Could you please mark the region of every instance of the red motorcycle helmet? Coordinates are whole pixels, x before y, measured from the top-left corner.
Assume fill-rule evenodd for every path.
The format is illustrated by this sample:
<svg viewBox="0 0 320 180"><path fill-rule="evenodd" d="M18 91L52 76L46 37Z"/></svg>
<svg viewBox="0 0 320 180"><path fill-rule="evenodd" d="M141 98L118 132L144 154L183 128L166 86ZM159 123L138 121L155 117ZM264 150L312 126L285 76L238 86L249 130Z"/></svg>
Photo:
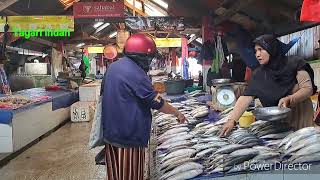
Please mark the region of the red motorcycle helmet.
<svg viewBox="0 0 320 180"><path fill-rule="evenodd" d="M149 55L153 55L157 52L156 45L153 39L150 37L144 34L138 33L139 34L134 34L129 37L126 42L124 46L124 53L127 54L134 54Z"/></svg>

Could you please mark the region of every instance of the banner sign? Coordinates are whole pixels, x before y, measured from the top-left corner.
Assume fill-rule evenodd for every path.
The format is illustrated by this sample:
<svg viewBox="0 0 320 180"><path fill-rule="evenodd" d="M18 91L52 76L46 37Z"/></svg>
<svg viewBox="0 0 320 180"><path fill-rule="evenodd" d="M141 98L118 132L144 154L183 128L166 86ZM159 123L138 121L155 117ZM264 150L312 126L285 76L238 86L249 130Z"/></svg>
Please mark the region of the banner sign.
<svg viewBox="0 0 320 180"><path fill-rule="evenodd" d="M75 19L82 18L107 18L124 17L124 2L122 1L118 1L116 2L80 2L74 3L73 8L73 14Z"/></svg>
<svg viewBox="0 0 320 180"><path fill-rule="evenodd" d="M13 32L14 28L16 30L23 31L27 31L32 30L30 31L43 30L64 30L72 32L74 31L74 20L72 16L8 16L7 19L8 17L9 32ZM3 16L3 18L0 18L0 32L4 32L4 27L6 20Z"/></svg>
<svg viewBox="0 0 320 180"><path fill-rule="evenodd" d="M89 48L88 46L88 53L90 54L95 53L99 54L97 53L103 53L104 47L94 47L90 46Z"/></svg>
<svg viewBox="0 0 320 180"><path fill-rule="evenodd" d="M181 42L182 44L181 38L158 38L154 39L154 40L156 44L157 48L161 48L174 47L181 47Z"/></svg>

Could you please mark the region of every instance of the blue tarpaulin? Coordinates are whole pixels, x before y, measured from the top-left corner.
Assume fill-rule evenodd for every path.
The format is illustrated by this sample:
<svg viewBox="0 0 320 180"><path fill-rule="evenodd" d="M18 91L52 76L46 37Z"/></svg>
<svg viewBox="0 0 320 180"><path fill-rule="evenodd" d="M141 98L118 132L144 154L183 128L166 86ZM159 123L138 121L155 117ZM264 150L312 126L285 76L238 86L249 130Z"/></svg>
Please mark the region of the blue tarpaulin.
<svg viewBox="0 0 320 180"><path fill-rule="evenodd" d="M11 111L5 110L0 110L0 124L10 124L11 122L12 117L13 119L13 113Z"/></svg>

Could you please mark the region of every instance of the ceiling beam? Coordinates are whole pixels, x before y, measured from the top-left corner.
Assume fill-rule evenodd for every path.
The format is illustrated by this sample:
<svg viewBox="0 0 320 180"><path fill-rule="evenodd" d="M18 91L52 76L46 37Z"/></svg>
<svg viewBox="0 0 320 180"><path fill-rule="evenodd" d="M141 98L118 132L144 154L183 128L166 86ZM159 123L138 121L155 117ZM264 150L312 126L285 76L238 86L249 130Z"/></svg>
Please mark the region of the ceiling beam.
<svg viewBox="0 0 320 180"><path fill-rule="evenodd" d="M0 3L0 12L7 8L18 1L20 0L6 0L4 3L3 1L1 5Z"/></svg>
<svg viewBox="0 0 320 180"><path fill-rule="evenodd" d="M147 16L147 14L139 9L135 7L129 3L125 0L124 1L125 6L132 10L132 11L137 13L142 16Z"/></svg>
<svg viewBox="0 0 320 180"><path fill-rule="evenodd" d="M6 9L2 11L7 15L14 16L19 16L19 14L15 12L8 9Z"/></svg>
<svg viewBox="0 0 320 180"><path fill-rule="evenodd" d="M189 44L195 40L200 36L200 33L198 33L196 34L188 40L188 44Z"/></svg>
<svg viewBox="0 0 320 180"><path fill-rule="evenodd" d="M144 0L145 3L148 3L148 5L153 7L159 11L161 13L165 15L171 15L168 13L168 9L167 9L163 7L153 0Z"/></svg>
<svg viewBox="0 0 320 180"><path fill-rule="evenodd" d="M239 11L250 4L251 2L252 4L253 0L240 0L238 1L237 1L223 14L219 16L219 17L215 19L213 23L215 26L218 25L223 22L227 20L237 13Z"/></svg>
<svg viewBox="0 0 320 180"><path fill-rule="evenodd" d="M29 40L34 42L39 43L43 45L54 47L56 47L58 46L54 43L47 40L36 37L30 37L30 39Z"/></svg>

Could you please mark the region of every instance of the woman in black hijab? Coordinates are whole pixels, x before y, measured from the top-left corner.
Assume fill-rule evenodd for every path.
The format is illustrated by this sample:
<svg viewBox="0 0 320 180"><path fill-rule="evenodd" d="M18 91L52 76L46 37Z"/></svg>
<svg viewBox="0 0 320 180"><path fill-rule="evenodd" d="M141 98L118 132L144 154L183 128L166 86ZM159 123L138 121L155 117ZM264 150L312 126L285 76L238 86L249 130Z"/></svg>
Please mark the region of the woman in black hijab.
<svg viewBox="0 0 320 180"><path fill-rule="evenodd" d="M254 40L255 45L256 57L260 64L260 66L255 70L244 95L239 98L224 127L220 135L225 136L230 132L249 105L255 98L259 98L259 99L264 107L276 106L289 107L292 109L292 116L289 123L296 129L311 125L313 112L311 101L309 97L316 92L317 88L314 84L314 74L312 69L309 64L304 61L303 59L296 56L289 57L285 56L285 44L278 40L272 35L263 35Z"/></svg>

